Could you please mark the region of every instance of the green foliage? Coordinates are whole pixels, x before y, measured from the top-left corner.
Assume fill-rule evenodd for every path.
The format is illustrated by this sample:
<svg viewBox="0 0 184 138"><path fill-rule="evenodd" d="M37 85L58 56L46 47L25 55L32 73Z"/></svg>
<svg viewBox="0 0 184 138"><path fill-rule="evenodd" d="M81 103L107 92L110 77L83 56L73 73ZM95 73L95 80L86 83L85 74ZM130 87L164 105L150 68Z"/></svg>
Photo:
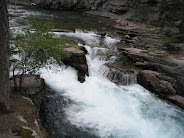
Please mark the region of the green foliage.
<svg viewBox="0 0 184 138"><path fill-rule="evenodd" d="M172 26L174 26L178 28L180 32L180 33L184 33L184 9L183 11L184 7L184 1L182 0L173 0L171 1L161 0L158 5L159 5L159 7L161 14L161 19L167 19L169 24ZM175 22L180 20L180 23L176 25Z"/></svg>
<svg viewBox="0 0 184 138"><path fill-rule="evenodd" d="M180 47L175 46L175 45L168 41L166 41L166 43L165 41L163 45L169 53L175 53L179 51L180 49Z"/></svg>
<svg viewBox="0 0 184 138"><path fill-rule="evenodd" d="M168 29L164 30L164 32L167 37L171 37L173 34L172 30Z"/></svg>
<svg viewBox="0 0 184 138"><path fill-rule="evenodd" d="M169 24L167 19L161 19L159 20L154 20L150 21L150 25L153 25L154 26L163 28L164 26L168 26Z"/></svg>
<svg viewBox="0 0 184 138"><path fill-rule="evenodd" d="M161 38L166 42L175 43L183 43L184 41L184 34L178 33L173 33L172 31L170 32L171 31L167 31L166 30L165 35L167 35Z"/></svg>
<svg viewBox="0 0 184 138"><path fill-rule="evenodd" d="M11 47L11 54L16 54L20 57L16 59L14 58L10 60L12 66L13 76L15 77L14 73L15 69L19 71L20 76L19 87L22 83L23 78L21 78L22 75L26 73L33 74L38 71L41 67L45 67L50 64L55 63L59 64L59 65L63 64L61 60L70 56L69 54L62 50L62 45L65 41L63 39L55 36L51 31L53 27L52 23L47 22L45 23L41 21L32 20L32 17L30 20L31 24L34 29L34 32L29 29L26 30L24 34L17 34L16 36L12 35L11 40L11 41L16 45ZM16 82L14 78L14 80L14 85Z"/></svg>
<svg viewBox="0 0 184 138"><path fill-rule="evenodd" d="M141 22L146 22L149 14L151 11L150 12L150 7L149 7L145 5L140 5L139 8L138 13L139 11L139 18Z"/></svg>
<svg viewBox="0 0 184 138"><path fill-rule="evenodd" d="M143 22L147 22L149 15L150 12L151 14L152 10L148 5L141 5L140 2L136 1L138 2L133 2L135 3L134 7L135 5L138 9L138 10L136 14L136 16L130 17L127 19L130 21Z"/></svg>
<svg viewBox="0 0 184 138"><path fill-rule="evenodd" d="M184 41L184 34L178 33L179 34L175 34L172 36L173 42L178 43L183 43Z"/></svg>
<svg viewBox="0 0 184 138"><path fill-rule="evenodd" d="M170 29L168 29L164 31L165 35L165 36L161 38L165 41L164 42L163 46L165 47L168 52L173 53L178 52L180 49L180 47L174 45L174 43L183 43L184 41L184 34L177 33L173 33Z"/></svg>

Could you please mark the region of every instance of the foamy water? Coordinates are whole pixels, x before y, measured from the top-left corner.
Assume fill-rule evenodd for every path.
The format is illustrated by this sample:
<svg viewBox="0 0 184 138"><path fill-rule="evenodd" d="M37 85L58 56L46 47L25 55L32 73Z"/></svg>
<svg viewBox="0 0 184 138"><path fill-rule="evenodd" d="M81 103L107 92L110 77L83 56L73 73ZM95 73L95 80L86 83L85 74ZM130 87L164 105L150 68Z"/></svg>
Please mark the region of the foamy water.
<svg viewBox="0 0 184 138"><path fill-rule="evenodd" d="M59 94L72 100L72 104L65 107L65 113L70 123L79 127L79 128L88 130L88 128L96 135L103 138L184 138L184 111L158 99L148 91L138 84L134 84L129 86L118 86L107 79L104 74L108 74L108 70L104 64L115 61L117 57L115 56L110 57L108 61L98 54L110 50L117 50L112 46L120 40L107 36L103 37L93 32L77 30L75 32L61 33L55 33L59 36L66 36L75 39L80 39L84 41L85 45L79 44L85 46L88 51L88 55L86 56L89 68L89 77L86 77L86 81L83 83L77 82L77 71L70 67L66 68L53 65L51 70L41 69L41 75L45 80L46 83ZM24 23L21 27L18 19L22 19L30 15L40 15L40 12L32 12L21 9L12 9L14 8L8 10L10 14L18 14L15 18L10 20L10 26L14 28L17 33L23 33ZM50 14L46 15L50 17ZM99 47L103 46L103 48Z"/></svg>
<svg viewBox="0 0 184 138"><path fill-rule="evenodd" d="M87 46L85 46L88 51L87 59L90 73L90 77L86 77L86 81L83 83L78 82L77 79L76 71L70 67L59 72L51 70L47 71L47 70L42 69L42 76L47 84L58 93L70 99L75 103L68 105L65 111L67 118L72 124L84 129L89 128L93 131L93 133L100 137L121 138L133 137L138 138L182 138L184 135L184 115L183 111L156 98L140 85L136 84L128 86L118 86L111 82L104 76L101 74L100 69L104 64L108 62L99 58L98 53L99 50L108 50L105 48L100 48ZM88 44L96 38L98 43L98 36L93 33L89 33L85 38L85 35L80 35L80 38L84 39L85 41L89 41ZM108 38L108 47L113 45L116 41L111 38ZM77 37L78 33L73 33L71 37ZM59 67L55 67L58 69Z"/></svg>

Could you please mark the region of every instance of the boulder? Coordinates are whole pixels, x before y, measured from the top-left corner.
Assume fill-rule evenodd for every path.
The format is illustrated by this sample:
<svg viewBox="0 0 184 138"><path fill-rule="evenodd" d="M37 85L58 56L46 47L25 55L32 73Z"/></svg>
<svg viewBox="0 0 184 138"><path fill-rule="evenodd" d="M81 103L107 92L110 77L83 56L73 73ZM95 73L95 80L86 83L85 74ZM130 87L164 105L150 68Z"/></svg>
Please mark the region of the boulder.
<svg viewBox="0 0 184 138"><path fill-rule="evenodd" d="M28 97L30 97L32 100L35 106L39 109L40 109L40 106L42 102L44 95L45 84L43 79L39 77L41 76L39 75L28 75L26 73L23 77L23 81L21 91L20 90L21 95ZM10 82L11 82L11 88L13 92L13 90L14 84L12 79ZM19 82L19 76L16 77L17 82Z"/></svg>
<svg viewBox="0 0 184 138"><path fill-rule="evenodd" d="M137 79L138 83L144 87L152 92L153 92L159 96L164 97L170 96L171 95L175 95L176 93L176 91L174 87L175 86L175 82L176 82L173 78L169 77L157 72L148 70L143 70L145 71L141 71L138 73L138 77Z"/></svg>
<svg viewBox="0 0 184 138"><path fill-rule="evenodd" d="M85 55L87 51L84 47L80 49L82 49L82 50L75 48L66 48L63 50L67 52L72 55L68 58L63 60L63 62L66 66L67 65L74 67L78 72L78 81L82 82L81 83L85 81L85 75L89 76L87 75L89 75L88 71L88 67Z"/></svg>

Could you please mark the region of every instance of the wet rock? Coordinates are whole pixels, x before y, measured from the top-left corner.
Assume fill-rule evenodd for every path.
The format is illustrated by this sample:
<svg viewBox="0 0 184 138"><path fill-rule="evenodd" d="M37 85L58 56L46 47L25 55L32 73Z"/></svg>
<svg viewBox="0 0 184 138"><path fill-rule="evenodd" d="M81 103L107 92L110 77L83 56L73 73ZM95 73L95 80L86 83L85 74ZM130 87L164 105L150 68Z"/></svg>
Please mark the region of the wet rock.
<svg viewBox="0 0 184 138"><path fill-rule="evenodd" d="M138 73L138 78L137 78L138 83L144 87L152 92L153 92L162 97L171 95L175 95L176 93L176 89L175 91L174 86L176 81L173 78L169 77L157 72L148 70L143 70L145 71L142 71Z"/></svg>
<svg viewBox="0 0 184 138"><path fill-rule="evenodd" d="M177 105L183 108L184 108L184 97L179 95L173 95L175 96L170 96L169 95L168 100Z"/></svg>
<svg viewBox="0 0 184 138"><path fill-rule="evenodd" d="M112 64L106 64L107 68L108 67L104 75L111 81L118 85L131 85L137 83L137 71L133 69L129 68L131 69L122 68Z"/></svg>
<svg viewBox="0 0 184 138"><path fill-rule="evenodd" d="M167 57L163 58L158 56L158 54L160 54L162 55L163 53L159 51L151 52L152 54L147 50L143 50L138 48L122 48L123 52L130 60L134 62L134 66L135 65L140 68L147 70L158 71L156 72L162 73L169 77L174 78L172 79L176 80L176 86L174 86L178 94L184 95L183 91L184 87L183 83L182 83L184 80L184 61L182 60L178 60L172 57Z"/></svg>
<svg viewBox="0 0 184 138"><path fill-rule="evenodd" d="M63 60L63 62L65 65L69 65L75 68L78 72L78 81L82 82L81 83L85 81L85 75L89 76L87 75L89 75L88 71L88 67L85 55L87 51L85 48L81 48L82 50L75 48L65 48L64 50L70 54L72 55L68 58Z"/></svg>
<svg viewBox="0 0 184 138"><path fill-rule="evenodd" d="M88 52L85 47L81 46L80 49L81 50L85 52L86 55Z"/></svg>
<svg viewBox="0 0 184 138"><path fill-rule="evenodd" d="M130 39L130 36L129 35L125 35L124 38L126 39Z"/></svg>

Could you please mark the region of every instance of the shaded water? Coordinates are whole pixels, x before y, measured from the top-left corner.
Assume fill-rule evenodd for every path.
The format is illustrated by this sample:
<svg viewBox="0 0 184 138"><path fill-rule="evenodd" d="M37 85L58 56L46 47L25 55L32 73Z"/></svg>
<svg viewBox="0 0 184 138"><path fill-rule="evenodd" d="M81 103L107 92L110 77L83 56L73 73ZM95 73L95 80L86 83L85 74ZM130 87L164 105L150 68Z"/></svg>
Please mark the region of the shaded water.
<svg viewBox="0 0 184 138"><path fill-rule="evenodd" d="M41 69L41 75L45 80L46 84L53 90L48 90L48 92L44 106L42 117L44 126L46 127L51 137L56 138L69 137L86 138L91 137L114 138L179 138L183 138L184 134L184 111L172 105L158 99L148 91L138 84L134 84L127 86L118 86L106 78L105 72L107 67L104 64L112 63L118 59L118 52L114 47L115 43L119 41L118 38L114 38L107 36L103 37L93 32L87 32L92 30L95 29L96 19L92 16L87 16L91 19L85 19L81 13L71 12L61 13L63 12L23 8L25 7L20 7L16 12L21 15L11 19L10 21L11 25L20 29L20 25L24 26L25 19L28 15L32 14L36 15L37 18L49 20L56 22L57 28L68 29L64 27L69 25L69 29L84 28L81 30L76 30L75 32L61 33L55 33L59 36L65 36L70 38L73 40L80 39L85 43L83 44L78 43L79 46L84 46L88 51L88 55L86 55L89 68L89 77L86 77L86 81L83 83L77 82L77 71L69 67L65 69L56 65L52 65L53 67L51 70ZM83 22L85 24L78 27L79 24L75 26L75 22ZM101 56L110 51L114 54L106 56ZM14 15L15 10L11 8L10 12ZM98 19L106 20L106 18L96 17ZM66 21L62 20L62 17L65 17ZM19 19L22 19L21 24ZM83 30L89 30L87 31L81 31Z"/></svg>
<svg viewBox="0 0 184 138"><path fill-rule="evenodd" d="M83 11L67 11L45 10L41 9L32 7L18 6L10 6L9 11L9 13L17 16L17 20L16 18L13 23L14 25L16 21L18 23L24 24L28 21L25 19L31 15L33 15L33 18L40 20L52 22L55 26L55 28L59 29L70 30L80 29L85 30L92 31L90 30L97 31L104 31L106 32L112 30L113 27L112 27L115 23L114 21L108 18L98 16L94 15L91 15L83 13Z"/></svg>

